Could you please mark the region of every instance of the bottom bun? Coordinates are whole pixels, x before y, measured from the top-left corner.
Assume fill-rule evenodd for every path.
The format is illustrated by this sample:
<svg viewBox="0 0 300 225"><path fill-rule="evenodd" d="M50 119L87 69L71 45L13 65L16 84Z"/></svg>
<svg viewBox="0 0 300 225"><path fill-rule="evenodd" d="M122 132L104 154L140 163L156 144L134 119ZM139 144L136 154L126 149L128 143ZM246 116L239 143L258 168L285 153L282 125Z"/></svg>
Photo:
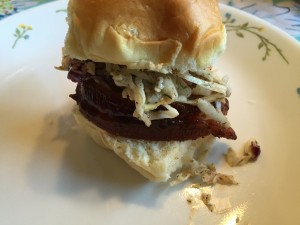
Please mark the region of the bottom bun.
<svg viewBox="0 0 300 225"><path fill-rule="evenodd" d="M165 182L170 178L174 172L189 166L192 159L200 160L206 154L213 144L215 137L211 135L203 138L199 138L195 140L179 141L152 141L131 139L114 135L96 126L82 115L78 106L75 106L73 111L76 121L80 127L87 131L88 134L93 138L96 143L105 148L112 150L133 168L145 177L152 181L159 182Z"/></svg>

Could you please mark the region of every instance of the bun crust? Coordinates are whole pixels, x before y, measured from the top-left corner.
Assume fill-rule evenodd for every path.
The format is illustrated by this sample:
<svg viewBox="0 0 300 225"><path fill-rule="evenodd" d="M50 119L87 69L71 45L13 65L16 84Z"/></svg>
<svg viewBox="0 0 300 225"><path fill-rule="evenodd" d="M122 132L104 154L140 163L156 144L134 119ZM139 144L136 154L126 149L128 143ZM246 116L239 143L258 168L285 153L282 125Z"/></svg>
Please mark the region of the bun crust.
<svg viewBox="0 0 300 225"><path fill-rule="evenodd" d="M209 136L195 140L183 141L150 141L130 139L113 135L99 128L84 117L80 112L78 106L75 106L73 111L77 124L86 131L94 140L97 143L102 147L112 150L128 164L149 180L157 182L165 182L171 177L174 172L190 164L191 159L195 159L197 160L205 155L209 150L215 139L213 136Z"/></svg>
<svg viewBox="0 0 300 225"><path fill-rule="evenodd" d="M68 11L68 19L69 29L65 41L64 55L81 60L89 59L98 62L104 62L125 65L132 69L147 69L164 73L168 73L174 70L178 70L183 73L187 71L200 72L212 65L219 54L225 50L226 38L226 30L223 24L217 0L162 0L158 1L148 0L131 0L127 1L117 0L69 0Z"/></svg>

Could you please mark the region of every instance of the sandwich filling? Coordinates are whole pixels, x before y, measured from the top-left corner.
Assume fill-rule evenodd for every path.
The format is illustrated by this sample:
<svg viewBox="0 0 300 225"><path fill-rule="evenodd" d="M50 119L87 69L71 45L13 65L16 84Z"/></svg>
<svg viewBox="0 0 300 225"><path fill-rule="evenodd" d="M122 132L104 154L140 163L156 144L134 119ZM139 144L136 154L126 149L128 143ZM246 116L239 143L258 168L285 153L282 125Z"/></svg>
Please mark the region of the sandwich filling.
<svg viewBox="0 0 300 225"><path fill-rule="evenodd" d="M191 72L184 74L175 71L171 74L167 74L146 70L130 70L126 66L113 64L72 59L68 61L67 66L69 71L68 78L77 83L76 93L70 96L78 103L81 112L85 117L101 128L111 133L130 138L161 141L166 140L189 140L207 136L211 134L217 137L224 137L230 139L236 139L236 136L226 117L227 112L229 108L227 99L230 95L230 89L227 84L227 78L218 76L215 72L209 69L202 73L198 74Z"/></svg>

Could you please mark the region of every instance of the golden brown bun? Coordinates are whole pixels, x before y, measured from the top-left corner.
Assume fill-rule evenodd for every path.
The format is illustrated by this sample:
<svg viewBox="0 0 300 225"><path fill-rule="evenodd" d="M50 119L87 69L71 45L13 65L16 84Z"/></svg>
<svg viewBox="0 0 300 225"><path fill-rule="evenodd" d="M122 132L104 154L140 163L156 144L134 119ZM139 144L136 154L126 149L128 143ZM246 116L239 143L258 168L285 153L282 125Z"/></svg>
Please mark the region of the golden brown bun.
<svg viewBox="0 0 300 225"><path fill-rule="evenodd" d="M112 150L127 163L145 177L152 181L159 182L165 182L171 177L174 172L190 164L192 158L197 160L205 155L211 147L215 139L213 136L209 136L195 140L183 141L150 141L130 139L113 135L99 128L84 117L80 112L78 106L75 106L73 111L76 121L80 127L87 131L88 134L93 138L96 143L105 148Z"/></svg>
<svg viewBox="0 0 300 225"><path fill-rule="evenodd" d="M224 51L226 42L226 33L225 26L223 25L217 0L138 0L70 0L68 7L68 20L69 28L65 42L65 55L82 60L90 59L96 62L105 62L126 65L130 68L135 69L147 69L165 73L171 72L175 68L183 73L186 71L200 72L213 64L218 55Z"/></svg>

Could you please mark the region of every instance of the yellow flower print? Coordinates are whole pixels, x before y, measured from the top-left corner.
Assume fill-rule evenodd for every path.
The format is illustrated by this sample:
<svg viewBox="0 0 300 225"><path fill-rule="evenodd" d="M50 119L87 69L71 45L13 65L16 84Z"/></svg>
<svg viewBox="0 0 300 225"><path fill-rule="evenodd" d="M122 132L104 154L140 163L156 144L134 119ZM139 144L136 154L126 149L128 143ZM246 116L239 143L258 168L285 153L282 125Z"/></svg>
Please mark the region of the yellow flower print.
<svg viewBox="0 0 300 225"><path fill-rule="evenodd" d="M26 25L24 24L19 24L19 26L18 27L22 29L25 29L26 27Z"/></svg>
<svg viewBox="0 0 300 225"><path fill-rule="evenodd" d="M14 35L16 38L12 47L12 48L16 48L15 47L19 40L23 38L23 39L27 40L30 36L27 34L26 33L31 30L32 30L32 26L23 24L19 24L15 31Z"/></svg>

